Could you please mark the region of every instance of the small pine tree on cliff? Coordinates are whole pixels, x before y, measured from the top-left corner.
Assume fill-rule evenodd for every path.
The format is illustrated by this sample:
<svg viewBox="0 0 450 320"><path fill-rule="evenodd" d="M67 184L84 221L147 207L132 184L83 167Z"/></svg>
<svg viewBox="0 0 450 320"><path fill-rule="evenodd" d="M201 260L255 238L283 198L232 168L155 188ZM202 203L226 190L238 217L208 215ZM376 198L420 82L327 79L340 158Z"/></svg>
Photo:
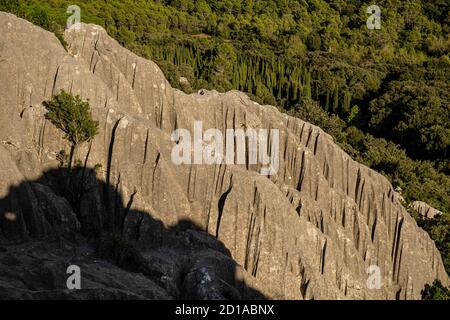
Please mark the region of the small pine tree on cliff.
<svg viewBox="0 0 450 320"><path fill-rule="evenodd" d="M53 96L50 100L43 103L48 111L45 116L47 120L48 120L65 134L64 137L71 145L68 167L70 173L72 167L74 155L76 154L77 147L81 144L92 140L98 132L98 122L93 120L90 110L90 106L88 101L83 101L78 95L74 96L63 90L58 94Z"/></svg>

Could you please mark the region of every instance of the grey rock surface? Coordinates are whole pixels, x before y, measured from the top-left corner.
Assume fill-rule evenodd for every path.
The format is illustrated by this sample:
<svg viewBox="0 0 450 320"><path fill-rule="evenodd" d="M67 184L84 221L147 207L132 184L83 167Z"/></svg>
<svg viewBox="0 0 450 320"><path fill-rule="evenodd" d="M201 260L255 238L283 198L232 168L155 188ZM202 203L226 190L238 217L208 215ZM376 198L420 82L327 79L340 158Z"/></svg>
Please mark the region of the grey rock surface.
<svg viewBox="0 0 450 320"><path fill-rule="evenodd" d="M412 209L416 211L421 215L426 218L431 219L437 216L438 215L442 214L440 211L432 207L428 204L424 202L420 201L415 201L410 204L410 209Z"/></svg>

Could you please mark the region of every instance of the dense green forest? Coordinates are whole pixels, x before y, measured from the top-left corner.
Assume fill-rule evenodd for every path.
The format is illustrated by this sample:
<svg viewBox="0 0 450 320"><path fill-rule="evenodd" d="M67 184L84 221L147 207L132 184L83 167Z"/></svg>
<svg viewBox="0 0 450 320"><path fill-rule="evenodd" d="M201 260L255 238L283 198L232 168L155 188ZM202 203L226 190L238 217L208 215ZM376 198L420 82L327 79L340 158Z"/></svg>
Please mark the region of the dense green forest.
<svg viewBox="0 0 450 320"><path fill-rule="evenodd" d="M0 0L0 10L12 12L54 32L63 43L62 33L68 16L66 10L69 5L76 4L81 8L81 21L100 24L123 45L138 54L157 62L173 86L188 93L203 88L222 91L237 89L247 92L252 98L262 103L276 105L281 109L318 125L331 134L344 149L356 159L386 175L395 186L402 188L406 206L411 200L423 200L444 212L444 218L419 223L430 233L441 251L448 271L450 267L449 233L450 223L450 77L449 38L450 14L448 0L380 0L376 2L381 10L381 29L369 30L366 25L369 1L335 0L331 3L323 0L212 0L100 0L96 1L78 0ZM189 81L179 81L183 77Z"/></svg>

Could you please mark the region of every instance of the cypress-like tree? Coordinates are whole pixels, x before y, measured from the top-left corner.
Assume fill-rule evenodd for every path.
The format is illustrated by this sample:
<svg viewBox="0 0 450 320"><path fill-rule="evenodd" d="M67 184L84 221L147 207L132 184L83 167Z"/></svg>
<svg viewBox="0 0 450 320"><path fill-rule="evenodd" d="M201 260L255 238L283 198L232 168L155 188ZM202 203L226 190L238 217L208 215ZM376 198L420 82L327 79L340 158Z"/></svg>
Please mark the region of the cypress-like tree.
<svg viewBox="0 0 450 320"><path fill-rule="evenodd" d="M337 85L335 88L333 101L332 112L335 114L339 113L338 112L339 106L339 91Z"/></svg>
<svg viewBox="0 0 450 320"><path fill-rule="evenodd" d="M306 75L304 91L304 97L311 99L312 98L311 89L311 73L309 72L307 72Z"/></svg>
<svg viewBox="0 0 450 320"><path fill-rule="evenodd" d="M325 111L329 112L330 97L330 93L328 89L326 92L325 108Z"/></svg>

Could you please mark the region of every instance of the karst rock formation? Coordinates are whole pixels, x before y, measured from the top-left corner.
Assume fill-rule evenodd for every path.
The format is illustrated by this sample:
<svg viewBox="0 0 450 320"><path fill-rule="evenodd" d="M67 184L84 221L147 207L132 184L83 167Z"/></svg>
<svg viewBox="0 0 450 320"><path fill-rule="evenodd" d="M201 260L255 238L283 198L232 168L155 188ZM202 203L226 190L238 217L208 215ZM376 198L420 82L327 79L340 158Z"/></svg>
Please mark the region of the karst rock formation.
<svg viewBox="0 0 450 320"><path fill-rule="evenodd" d="M421 201L415 201L410 204L410 209L414 210L419 213L423 217L428 219L432 219L441 214L442 213L438 210L432 207L426 203Z"/></svg>
<svg viewBox="0 0 450 320"><path fill-rule="evenodd" d="M439 278L444 285L450 284L440 256L433 242L403 207L399 196L385 177L352 159L334 143L332 138L318 127L279 112L276 107L259 105L237 90L225 93L209 91L188 95L171 87L156 64L140 57L122 47L99 26L84 24L66 31L67 51L53 34L11 14L0 13L0 240L0 297L37 298L55 297L108 298L112 297L171 298L183 297L185 290L193 292L190 298L249 297L243 288L250 288L268 299L420 299L423 286ZM82 145L76 156L90 168L97 167L98 186L81 200L80 215L105 221L112 212L117 216L124 236L136 241L155 272L154 278L124 271L107 261L99 261L78 232L81 224L67 201L59 195L43 175L58 168L57 153L69 147L62 135L45 117L43 102L62 89L89 100L94 118L99 121L99 133L91 143ZM194 121L203 121L203 129L252 128L278 129L280 160L278 174L270 176L261 175L259 165L176 165L170 160L174 143L170 136L176 128L193 129ZM65 270L71 259L79 262L87 278L80 294L65 291ZM369 266L378 266L381 277L381 288L367 286ZM67 234L74 231L74 241L70 244L47 240L58 233ZM196 228L187 227L170 237L164 232L185 221ZM100 190L100 182L109 187L108 192Z"/></svg>

